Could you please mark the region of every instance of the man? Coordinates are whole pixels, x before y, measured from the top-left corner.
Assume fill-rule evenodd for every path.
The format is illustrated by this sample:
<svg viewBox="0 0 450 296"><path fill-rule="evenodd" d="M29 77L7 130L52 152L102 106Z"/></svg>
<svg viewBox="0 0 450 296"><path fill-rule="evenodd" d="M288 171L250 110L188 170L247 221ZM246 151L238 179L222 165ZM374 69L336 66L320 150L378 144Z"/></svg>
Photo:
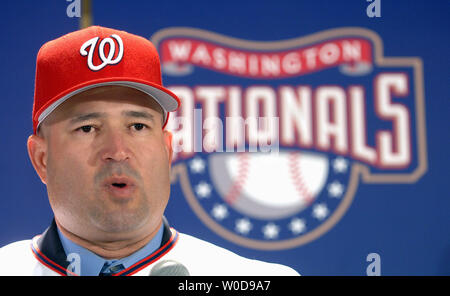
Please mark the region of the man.
<svg viewBox="0 0 450 296"><path fill-rule="evenodd" d="M159 57L150 41L123 31L95 26L68 34L43 45L37 56L36 80L33 113L33 134L29 137L27 145L30 159L41 180L46 185L50 204L54 214L54 221L44 233L30 240L15 242L0 249L0 275L147 275L151 274L206 275L299 275L289 267L243 258L229 251L170 228L163 215L170 195L170 166L172 157L171 132L164 130L170 112L178 108L180 101L177 96L162 86Z"/></svg>

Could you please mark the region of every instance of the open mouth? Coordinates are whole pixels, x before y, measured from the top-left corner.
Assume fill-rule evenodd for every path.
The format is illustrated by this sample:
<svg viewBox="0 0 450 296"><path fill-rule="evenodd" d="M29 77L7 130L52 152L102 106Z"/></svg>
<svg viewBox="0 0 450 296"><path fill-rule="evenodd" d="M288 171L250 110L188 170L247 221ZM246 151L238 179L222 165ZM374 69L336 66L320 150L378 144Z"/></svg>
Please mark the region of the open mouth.
<svg viewBox="0 0 450 296"><path fill-rule="evenodd" d="M103 184L108 186L112 186L118 188L124 188L128 186L133 186L134 184L133 180L130 178L123 176L121 177L110 177L104 180Z"/></svg>
<svg viewBox="0 0 450 296"><path fill-rule="evenodd" d="M124 176L120 177L111 177L104 180L103 185L105 189L113 195L119 197L131 197L135 189L134 183L132 179Z"/></svg>
<svg viewBox="0 0 450 296"><path fill-rule="evenodd" d="M127 184L125 183L112 183L112 186L119 188L123 188L127 186Z"/></svg>

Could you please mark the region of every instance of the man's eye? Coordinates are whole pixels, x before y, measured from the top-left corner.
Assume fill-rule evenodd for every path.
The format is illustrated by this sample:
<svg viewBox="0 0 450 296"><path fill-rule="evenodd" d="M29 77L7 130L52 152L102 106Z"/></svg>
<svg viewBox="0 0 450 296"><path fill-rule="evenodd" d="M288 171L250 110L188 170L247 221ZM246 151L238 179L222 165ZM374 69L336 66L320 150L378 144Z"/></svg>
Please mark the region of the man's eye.
<svg viewBox="0 0 450 296"><path fill-rule="evenodd" d="M131 126L135 127L133 128L138 131L143 129L147 127L145 124L140 123L136 123Z"/></svg>
<svg viewBox="0 0 450 296"><path fill-rule="evenodd" d="M84 133L89 133L94 130L93 126L89 125L84 125L86 126L83 126L77 129L77 131L82 131Z"/></svg>

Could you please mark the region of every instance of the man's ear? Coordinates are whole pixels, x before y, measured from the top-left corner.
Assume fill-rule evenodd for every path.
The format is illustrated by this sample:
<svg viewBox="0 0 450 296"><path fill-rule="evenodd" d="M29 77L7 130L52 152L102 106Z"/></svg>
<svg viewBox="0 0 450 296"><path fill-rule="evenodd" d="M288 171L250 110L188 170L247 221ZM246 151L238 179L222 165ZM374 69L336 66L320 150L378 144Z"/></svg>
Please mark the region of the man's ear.
<svg viewBox="0 0 450 296"><path fill-rule="evenodd" d="M27 143L28 152L29 156L34 168L39 176L41 180L44 184L47 184L47 144L44 138L40 137L34 134L29 137Z"/></svg>
<svg viewBox="0 0 450 296"><path fill-rule="evenodd" d="M166 149L166 150L168 154L169 163L173 162L172 161L173 155L172 138L172 134L170 131L164 130L163 131L164 142Z"/></svg>

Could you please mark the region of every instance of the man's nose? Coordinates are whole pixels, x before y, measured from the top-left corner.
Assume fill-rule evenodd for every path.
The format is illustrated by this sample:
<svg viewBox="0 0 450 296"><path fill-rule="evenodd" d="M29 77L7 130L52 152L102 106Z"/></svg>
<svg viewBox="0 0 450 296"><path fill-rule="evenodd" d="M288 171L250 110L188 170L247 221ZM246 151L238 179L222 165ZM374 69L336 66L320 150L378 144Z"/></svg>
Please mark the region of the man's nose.
<svg viewBox="0 0 450 296"><path fill-rule="evenodd" d="M129 148L129 144L127 143L125 135L119 132L110 131L104 134L104 138L103 145L101 152L101 156L103 161L110 161L112 160L117 161L121 161L128 160L131 155L131 151Z"/></svg>

